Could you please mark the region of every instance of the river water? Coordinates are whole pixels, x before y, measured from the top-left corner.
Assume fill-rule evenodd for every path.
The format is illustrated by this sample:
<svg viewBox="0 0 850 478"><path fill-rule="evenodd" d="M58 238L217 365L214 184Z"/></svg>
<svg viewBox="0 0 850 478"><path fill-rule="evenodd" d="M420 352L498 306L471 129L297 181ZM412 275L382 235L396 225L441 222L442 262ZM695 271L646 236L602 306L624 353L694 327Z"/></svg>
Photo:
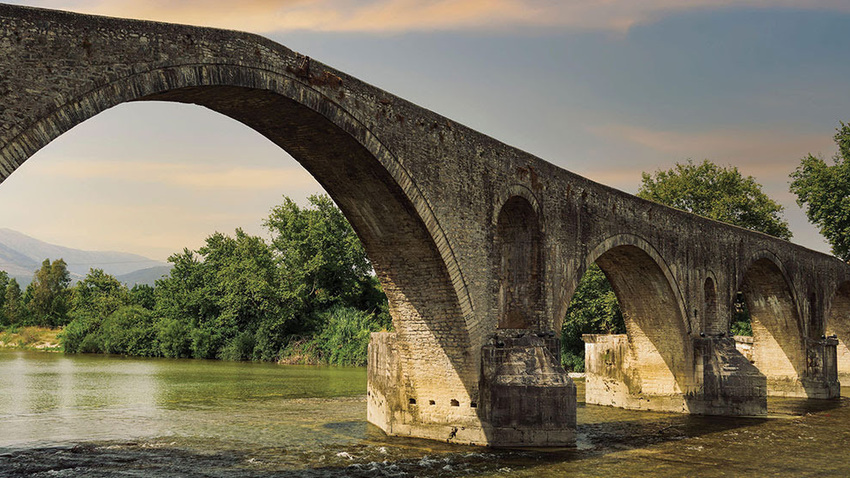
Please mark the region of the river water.
<svg viewBox="0 0 850 478"><path fill-rule="evenodd" d="M309 367L211 361L79 356L31 352L1 352L0 357L0 476L55 477L69 476L300 477L524 476L533 477L587 476L850 476L850 401L771 400L769 418L718 418L631 411L583 405L583 384L579 381L578 447L558 450L502 450L457 446L422 440L391 438L365 422L365 368Z"/></svg>

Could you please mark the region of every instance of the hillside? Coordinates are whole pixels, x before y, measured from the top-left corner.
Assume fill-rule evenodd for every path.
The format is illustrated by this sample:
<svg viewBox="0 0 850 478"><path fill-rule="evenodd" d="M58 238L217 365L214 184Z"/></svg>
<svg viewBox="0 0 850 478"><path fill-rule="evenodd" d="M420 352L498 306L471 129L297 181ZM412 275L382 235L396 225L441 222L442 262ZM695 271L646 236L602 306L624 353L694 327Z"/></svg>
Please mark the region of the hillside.
<svg viewBox="0 0 850 478"><path fill-rule="evenodd" d="M124 276L147 269L168 267L165 263L147 258L137 254L109 251L86 251L47 243L8 228L0 228L0 269L19 280L23 286L31 281L34 271L39 268L44 259L64 259L73 281L81 280L88 272L90 268L99 268L114 276ZM135 283L126 281L130 287ZM140 282L147 283L146 279Z"/></svg>
<svg viewBox="0 0 850 478"><path fill-rule="evenodd" d="M117 280L131 287L136 284L143 284L153 286L155 285L155 281L170 273L172 265L168 264L135 271L127 274L116 276Z"/></svg>

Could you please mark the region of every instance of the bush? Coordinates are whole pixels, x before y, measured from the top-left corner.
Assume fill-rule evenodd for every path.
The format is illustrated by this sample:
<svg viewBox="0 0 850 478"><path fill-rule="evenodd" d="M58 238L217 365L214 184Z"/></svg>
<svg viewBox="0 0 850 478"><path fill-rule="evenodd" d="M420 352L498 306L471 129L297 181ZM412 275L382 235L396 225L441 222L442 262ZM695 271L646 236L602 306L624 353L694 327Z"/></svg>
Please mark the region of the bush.
<svg viewBox="0 0 850 478"><path fill-rule="evenodd" d="M213 330L205 328L197 328L192 330L190 334L191 340L191 347L192 357L203 359L211 359L216 358L221 340L220 336Z"/></svg>
<svg viewBox="0 0 850 478"><path fill-rule="evenodd" d="M100 330L100 349L105 353L144 356L157 356L160 352L157 340L157 333L154 320L151 312L140 306L134 305L121 307L104 320Z"/></svg>
<svg viewBox="0 0 850 478"><path fill-rule="evenodd" d="M162 355L171 358L186 358L191 356L191 348L192 342L189 326L176 319L161 319L157 327L157 337Z"/></svg>
<svg viewBox="0 0 850 478"><path fill-rule="evenodd" d="M254 353L256 342L254 334L248 331L243 331L230 340L222 350L220 356L224 360L237 361L250 360L254 359Z"/></svg>
<svg viewBox="0 0 850 478"><path fill-rule="evenodd" d="M100 324L98 320L86 315L78 315L65 327L59 337L65 353L79 353L96 352L100 350L95 335ZM89 335L93 335L88 341L86 340ZM86 346L82 347L85 342Z"/></svg>
<svg viewBox="0 0 850 478"><path fill-rule="evenodd" d="M562 349L561 358L561 362L565 370L569 372L585 372L585 364L584 355L574 353L565 349Z"/></svg>
<svg viewBox="0 0 850 478"><path fill-rule="evenodd" d="M314 338L316 348L320 350L322 360L332 365L366 365L367 353L371 332L379 331L381 327L376 321L372 314L349 307L337 306L323 314L322 318L326 325L319 335Z"/></svg>

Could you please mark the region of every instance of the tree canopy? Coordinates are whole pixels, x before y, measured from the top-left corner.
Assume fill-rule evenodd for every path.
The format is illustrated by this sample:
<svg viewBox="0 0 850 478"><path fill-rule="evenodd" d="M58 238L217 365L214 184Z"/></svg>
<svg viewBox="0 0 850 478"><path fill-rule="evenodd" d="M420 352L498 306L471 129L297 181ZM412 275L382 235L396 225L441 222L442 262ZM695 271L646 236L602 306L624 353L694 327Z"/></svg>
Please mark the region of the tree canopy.
<svg viewBox="0 0 850 478"><path fill-rule="evenodd" d="M48 259L44 260L40 269L36 272L33 282L27 287L24 300L27 304L28 311L31 317L39 317L46 325L55 327L67 324L70 319L68 315L70 307L70 293L69 289L70 277L65 261L61 258L52 262Z"/></svg>
<svg viewBox="0 0 850 478"><path fill-rule="evenodd" d="M288 198L272 210L265 223L272 237L271 243L238 229L233 236L217 232L207 237L204 245L197 250L186 249L168 258L173 265L169 275L156 282L156 287L136 286L131 290L101 270L94 269L72 289L72 322L63 330L62 341L66 352L96 352L151 356L209 358L236 360L279 360L364 365L370 332L390 327L386 300L358 238L340 211L327 196L312 196L304 209ZM37 321L45 321L45 315L33 315Z"/></svg>
<svg viewBox="0 0 850 478"><path fill-rule="evenodd" d="M762 232L786 240L790 239L792 235L787 223L782 216L783 207L766 195L762 190L762 186L751 176L744 177L736 167L721 167L707 160L697 164L690 160L685 163L676 163L674 167L668 170L657 170L654 175L642 172L642 182L637 195L642 198L709 218L752 230Z"/></svg>
<svg viewBox="0 0 850 478"><path fill-rule="evenodd" d="M797 195L797 204L805 209L808 219L819 228L820 232L830 244L834 254L845 261L850 261L850 126L840 121L840 126L836 130L834 140L838 147L838 151L832 158L832 165L827 164L822 158L810 154L802 159L801 163L791 175L790 191Z"/></svg>

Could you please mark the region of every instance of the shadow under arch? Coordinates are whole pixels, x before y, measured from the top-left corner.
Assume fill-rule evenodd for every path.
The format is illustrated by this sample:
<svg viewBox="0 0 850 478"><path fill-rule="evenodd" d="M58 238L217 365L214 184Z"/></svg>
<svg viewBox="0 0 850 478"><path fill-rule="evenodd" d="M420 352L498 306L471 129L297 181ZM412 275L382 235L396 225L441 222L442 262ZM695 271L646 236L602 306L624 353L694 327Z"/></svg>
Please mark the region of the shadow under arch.
<svg viewBox="0 0 850 478"><path fill-rule="evenodd" d="M750 314L753 337L752 362L767 377L768 395L800 396L800 380L807 376L807 362L805 336L797 299L789 280L789 276L780 261L770 251L761 251L753 257L747 267L741 270L737 290L741 291Z"/></svg>
<svg viewBox="0 0 850 478"><path fill-rule="evenodd" d="M850 383L850 340L850 281L845 281L838 286L831 298L826 316L826 331L827 335L834 335L838 338L837 353L838 378L841 382Z"/></svg>
<svg viewBox="0 0 850 478"><path fill-rule="evenodd" d="M543 314L543 288L541 282L544 276L543 270L543 244L541 223L538 206L523 195L513 195L501 204L497 215L494 242L494 252L497 257L494 269L498 274L498 291L499 311L497 328L502 329L519 329L540 328L540 318Z"/></svg>
<svg viewBox="0 0 850 478"><path fill-rule="evenodd" d="M285 150L312 174L339 206L359 236L388 297L395 327L401 337L412 337L406 356L443 364L455 372L455 380L439 384L442 391L472 395L477 384L477 357L470 353L468 328L473 306L460 269L441 226L410 175L374 134L351 113L317 90L293 77L263 68L236 64L183 64L153 69L100 84L56 108L51 99L46 99L37 120L0 149L0 157L14 167L0 169L0 177L5 178L38 150L76 125L115 105L133 101L167 101L197 104L232 118L252 128ZM429 380L412 376L417 385L427 387Z"/></svg>
<svg viewBox="0 0 850 478"><path fill-rule="evenodd" d="M664 395L686 394L693 391L695 386L694 367L694 352L689 325L681 293L666 262L650 243L636 235L622 234L610 238L597 245L588 255L585 262L584 271L595 262L607 277L619 302L624 317L630 350L633 357L632 372L626 381L631 394Z"/></svg>

